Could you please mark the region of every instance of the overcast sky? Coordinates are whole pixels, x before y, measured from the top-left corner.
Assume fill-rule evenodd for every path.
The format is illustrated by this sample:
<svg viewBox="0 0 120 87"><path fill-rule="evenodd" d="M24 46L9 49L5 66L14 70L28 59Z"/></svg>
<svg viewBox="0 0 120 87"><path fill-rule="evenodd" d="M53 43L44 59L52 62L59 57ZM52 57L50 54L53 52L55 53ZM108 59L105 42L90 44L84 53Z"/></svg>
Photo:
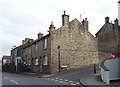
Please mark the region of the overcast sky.
<svg viewBox="0 0 120 87"><path fill-rule="evenodd" d="M13 46L17 46L21 45L23 39L27 37L27 38L31 38L36 39L39 32L41 32L46 35L49 28L48 28L52 20L54 24L56 28L56 29L60 27L61 27L62 23L62 16L64 9L66 12L66 14L70 15L70 21L76 18L81 22L81 19L83 19L86 17L88 18L89 24L89 30L94 36L104 23L104 18L108 16L110 17L110 21L114 21L118 16L118 0L0 0L0 49L0 57L1 59L2 55L10 55L10 51ZM80 14L82 14L82 15L80 19Z"/></svg>

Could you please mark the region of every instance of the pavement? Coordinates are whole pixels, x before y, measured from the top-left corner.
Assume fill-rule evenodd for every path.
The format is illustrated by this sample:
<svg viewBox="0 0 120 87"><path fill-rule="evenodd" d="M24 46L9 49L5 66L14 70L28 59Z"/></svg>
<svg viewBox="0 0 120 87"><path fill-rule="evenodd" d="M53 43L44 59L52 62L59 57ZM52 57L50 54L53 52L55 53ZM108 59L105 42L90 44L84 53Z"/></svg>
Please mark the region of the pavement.
<svg viewBox="0 0 120 87"><path fill-rule="evenodd" d="M103 82L100 75L100 71L99 70L96 74L90 73L83 76L80 80L81 84L85 86L92 85L102 85L106 86L104 85L108 86L115 85L119 85L120 87L120 80L112 81L111 81L109 85Z"/></svg>

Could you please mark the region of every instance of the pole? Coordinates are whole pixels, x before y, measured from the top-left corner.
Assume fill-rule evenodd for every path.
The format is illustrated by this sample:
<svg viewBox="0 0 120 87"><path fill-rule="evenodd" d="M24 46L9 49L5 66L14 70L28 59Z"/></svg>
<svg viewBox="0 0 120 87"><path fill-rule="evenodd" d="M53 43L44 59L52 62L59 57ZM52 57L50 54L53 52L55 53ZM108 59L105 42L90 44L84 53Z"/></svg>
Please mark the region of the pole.
<svg viewBox="0 0 120 87"><path fill-rule="evenodd" d="M94 63L94 74L96 74L96 65Z"/></svg>
<svg viewBox="0 0 120 87"><path fill-rule="evenodd" d="M58 65L59 69L59 73L60 71L60 46L58 46L58 57L59 67Z"/></svg>

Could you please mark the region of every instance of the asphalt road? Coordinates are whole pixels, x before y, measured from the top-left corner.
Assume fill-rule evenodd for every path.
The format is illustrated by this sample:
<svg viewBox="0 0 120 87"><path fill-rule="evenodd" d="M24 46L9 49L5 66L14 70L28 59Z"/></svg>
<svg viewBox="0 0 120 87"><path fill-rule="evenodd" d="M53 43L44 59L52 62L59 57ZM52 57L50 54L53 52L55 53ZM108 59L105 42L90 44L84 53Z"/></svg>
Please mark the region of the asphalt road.
<svg viewBox="0 0 120 87"><path fill-rule="evenodd" d="M53 76L49 77L49 79L56 81L57 79L60 83L62 81L71 85L83 85L80 83L80 79L83 75L93 73L93 66L91 66L89 67L80 69L68 71L69 72L65 72L58 74L57 74ZM97 71L99 69L97 65Z"/></svg>
<svg viewBox="0 0 120 87"><path fill-rule="evenodd" d="M57 86L59 85L64 86L64 85L68 86L67 85L71 86L76 85L76 86L79 85L77 86L81 85L80 81L79 81L82 76L86 74L93 73L93 66L85 68L81 69L73 70L67 72L63 72L58 74L56 74L52 76L44 78L41 78L29 76L19 74L9 73L3 72L0 77L1 79L2 77L2 85L14 85L12 86L17 85L52 85L52 87L53 87L53 85L56 87L57 84Z"/></svg>
<svg viewBox="0 0 120 87"><path fill-rule="evenodd" d="M66 84L65 84L61 82L62 83L57 82L42 78L28 76L19 74L7 73L3 72L5 73L2 73L2 85L68 85Z"/></svg>

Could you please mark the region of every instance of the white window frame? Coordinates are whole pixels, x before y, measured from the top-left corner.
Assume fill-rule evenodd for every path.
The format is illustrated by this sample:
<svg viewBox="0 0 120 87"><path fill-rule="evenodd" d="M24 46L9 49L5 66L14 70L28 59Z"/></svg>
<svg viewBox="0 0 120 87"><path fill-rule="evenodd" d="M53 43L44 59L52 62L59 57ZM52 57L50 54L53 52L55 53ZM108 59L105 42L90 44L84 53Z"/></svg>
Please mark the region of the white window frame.
<svg viewBox="0 0 120 87"><path fill-rule="evenodd" d="M46 66L48 65L48 58L49 57L45 56L43 58L43 65Z"/></svg>
<svg viewBox="0 0 120 87"><path fill-rule="evenodd" d="M34 65L39 65L39 59L37 58L35 58Z"/></svg>
<svg viewBox="0 0 120 87"><path fill-rule="evenodd" d="M44 41L44 49L47 49L47 38L45 38Z"/></svg>

